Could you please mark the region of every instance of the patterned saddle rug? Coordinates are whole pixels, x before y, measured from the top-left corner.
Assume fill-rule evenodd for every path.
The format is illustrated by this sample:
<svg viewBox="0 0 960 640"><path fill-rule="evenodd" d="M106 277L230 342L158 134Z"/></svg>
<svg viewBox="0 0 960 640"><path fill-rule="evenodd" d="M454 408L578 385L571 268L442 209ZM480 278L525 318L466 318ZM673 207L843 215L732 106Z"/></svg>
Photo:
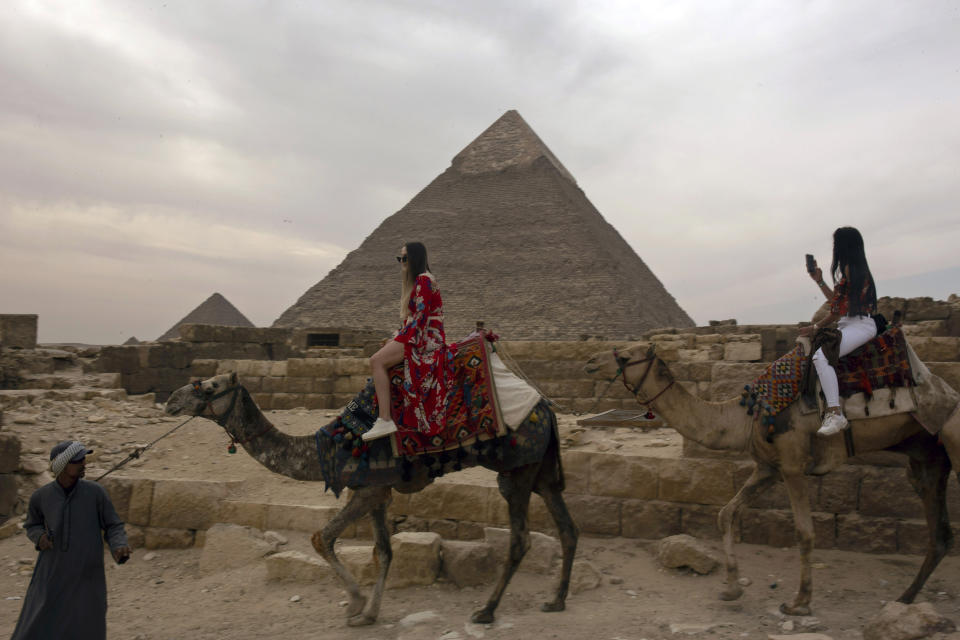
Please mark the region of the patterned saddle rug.
<svg viewBox="0 0 960 640"><path fill-rule="evenodd" d="M866 344L840 359L836 368L841 398L847 398L862 393L868 401L875 390L909 387L915 384L910 365L906 342L902 331L899 327L893 326ZM785 429L785 425L777 425L776 416L800 397L809 361L801 345L797 345L794 349L775 361L751 384L745 385L740 403L747 408L748 415L756 415L769 440L775 435ZM888 395L892 400L897 395ZM903 411L911 410L904 406Z"/></svg>

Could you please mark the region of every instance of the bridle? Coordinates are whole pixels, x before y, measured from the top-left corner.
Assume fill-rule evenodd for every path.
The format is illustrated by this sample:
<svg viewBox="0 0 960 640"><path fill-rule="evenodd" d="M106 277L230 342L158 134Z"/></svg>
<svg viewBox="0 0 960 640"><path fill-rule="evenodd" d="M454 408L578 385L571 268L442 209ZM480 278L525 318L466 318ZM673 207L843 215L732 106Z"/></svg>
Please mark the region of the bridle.
<svg viewBox="0 0 960 640"><path fill-rule="evenodd" d="M272 425L268 425L264 430L243 439L238 439L226 429L226 424L236 408L238 398L242 393L244 397L249 396L249 392L243 386L239 384L214 394L203 393L202 382L198 380L192 383L194 396L200 399L203 403L203 409L199 415L213 420L225 430L231 441L228 447L228 453L236 453L236 445L243 445L263 435L272 429ZM213 408L213 401L232 393L230 403L226 410L218 417ZM204 414L209 410L209 415Z"/></svg>
<svg viewBox="0 0 960 640"><path fill-rule="evenodd" d="M640 388L643 384L650 373L656 358L652 353L646 357L634 360L630 360L619 356L617 349L613 349L613 355L619 367L618 374L623 374L623 383L625 387L637 400L640 404L645 405L649 408L652 407L652 403L661 396L674 385L676 379L672 379L665 387L652 397L647 399L642 398L640 394ZM648 363L637 385L631 386L628 382L625 374L628 367L644 363Z"/></svg>

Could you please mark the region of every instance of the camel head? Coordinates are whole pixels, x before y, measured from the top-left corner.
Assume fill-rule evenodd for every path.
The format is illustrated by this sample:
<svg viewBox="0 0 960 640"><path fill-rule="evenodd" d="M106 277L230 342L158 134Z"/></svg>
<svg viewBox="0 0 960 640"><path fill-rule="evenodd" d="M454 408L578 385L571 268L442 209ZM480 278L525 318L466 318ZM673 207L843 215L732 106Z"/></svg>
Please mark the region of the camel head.
<svg viewBox="0 0 960 640"><path fill-rule="evenodd" d="M611 380L620 375L631 389L639 389L641 384L645 386L656 380L661 387L663 382L672 383L674 379L665 362L656 355L655 343L641 342L623 348L600 352L590 358L583 369L588 375Z"/></svg>
<svg viewBox="0 0 960 640"><path fill-rule="evenodd" d="M223 416L229 413L233 405L237 400L236 396L241 387L236 373L232 372L215 376L205 380L197 380L181 387L173 392L168 399L165 406L165 412L170 415L188 415L205 417L216 420L216 416Z"/></svg>

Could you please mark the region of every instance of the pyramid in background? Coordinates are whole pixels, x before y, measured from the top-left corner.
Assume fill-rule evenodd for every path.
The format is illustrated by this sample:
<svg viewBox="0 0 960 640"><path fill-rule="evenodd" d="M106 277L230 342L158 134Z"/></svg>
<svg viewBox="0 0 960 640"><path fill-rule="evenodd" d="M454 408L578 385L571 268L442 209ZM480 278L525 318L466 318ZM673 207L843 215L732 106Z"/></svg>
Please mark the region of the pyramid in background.
<svg viewBox="0 0 960 640"><path fill-rule="evenodd" d="M215 293L207 299L157 339L157 341L169 341L179 338L179 327L184 324L203 324L248 327L255 326L235 307L223 296L219 293Z"/></svg>
<svg viewBox="0 0 960 640"><path fill-rule="evenodd" d="M507 339L580 339L583 335L624 340L656 327L687 327L695 325L642 260L588 200L571 175L517 112L511 109L457 155L449 167L399 211L389 217L319 283L313 286L275 321L274 326L303 328L346 327L391 331L398 326L400 274L395 258L404 242L421 240L428 248L429 261L443 295L447 341L456 341L471 331L478 319Z"/></svg>

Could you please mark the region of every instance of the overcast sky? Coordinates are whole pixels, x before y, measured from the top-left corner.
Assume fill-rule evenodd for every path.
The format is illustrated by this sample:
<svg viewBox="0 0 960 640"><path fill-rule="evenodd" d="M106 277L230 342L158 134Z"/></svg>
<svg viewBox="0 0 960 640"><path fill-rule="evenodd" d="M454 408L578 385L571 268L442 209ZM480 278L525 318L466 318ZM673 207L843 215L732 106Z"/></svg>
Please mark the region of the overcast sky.
<svg viewBox="0 0 960 640"><path fill-rule="evenodd" d="M508 109L516 108L578 181L585 194L626 239L698 324L729 317L748 322L793 322L809 317L822 300L802 268L805 252L829 263L832 229L845 224L861 228L880 295L930 295L941 298L960 290L960 9L958 1L632 2L264 1L11 1L0 14L0 313L39 313L41 342L119 343L131 336L153 340L216 290L259 326L267 326L378 226L446 168L455 154Z"/></svg>

